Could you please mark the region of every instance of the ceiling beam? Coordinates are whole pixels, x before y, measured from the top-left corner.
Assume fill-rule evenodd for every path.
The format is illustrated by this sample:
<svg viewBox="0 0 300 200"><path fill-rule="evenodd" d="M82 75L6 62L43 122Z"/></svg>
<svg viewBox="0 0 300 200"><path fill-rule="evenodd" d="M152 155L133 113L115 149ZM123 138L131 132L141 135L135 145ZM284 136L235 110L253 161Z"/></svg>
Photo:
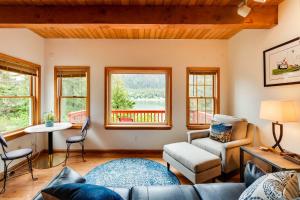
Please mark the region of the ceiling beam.
<svg viewBox="0 0 300 200"><path fill-rule="evenodd" d="M26 24L99 24L103 25L108 24L114 25L118 24L145 25L157 24L164 25L204 25L237 26L243 28L270 28L278 23L278 6L272 6L254 7L251 13L248 17L244 18L237 15L237 6L201 6L197 7L177 6L172 7L162 6L0 6L0 24L5 25L13 24L17 25Z"/></svg>

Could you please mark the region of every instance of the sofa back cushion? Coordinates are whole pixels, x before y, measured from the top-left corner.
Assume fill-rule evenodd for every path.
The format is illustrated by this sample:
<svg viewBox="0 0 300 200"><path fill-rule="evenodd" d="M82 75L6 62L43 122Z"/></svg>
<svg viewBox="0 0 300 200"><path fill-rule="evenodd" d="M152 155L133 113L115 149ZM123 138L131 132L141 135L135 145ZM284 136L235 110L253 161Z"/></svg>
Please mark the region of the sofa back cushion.
<svg viewBox="0 0 300 200"><path fill-rule="evenodd" d="M215 121L222 123L231 124L232 126L232 130L231 141L239 140L241 139L245 139L247 135L247 129L248 123L246 119L234 117L232 116L216 114L213 119Z"/></svg>

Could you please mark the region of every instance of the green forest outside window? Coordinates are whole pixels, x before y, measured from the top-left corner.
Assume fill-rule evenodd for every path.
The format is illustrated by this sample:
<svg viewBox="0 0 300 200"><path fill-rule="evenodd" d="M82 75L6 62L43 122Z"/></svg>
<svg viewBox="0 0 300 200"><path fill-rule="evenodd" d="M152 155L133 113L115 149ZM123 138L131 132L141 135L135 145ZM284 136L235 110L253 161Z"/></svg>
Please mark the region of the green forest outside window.
<svg viewBox="0 0 300 200"><path fill-rule="evenodd" d="M64 122L70 122L76 126L76 125L80 126L83 122L88 115L89 117L89 67L81 66L76 67L70 66L61 66L59 67L55 67L55 112L57 121Z"/></svg>

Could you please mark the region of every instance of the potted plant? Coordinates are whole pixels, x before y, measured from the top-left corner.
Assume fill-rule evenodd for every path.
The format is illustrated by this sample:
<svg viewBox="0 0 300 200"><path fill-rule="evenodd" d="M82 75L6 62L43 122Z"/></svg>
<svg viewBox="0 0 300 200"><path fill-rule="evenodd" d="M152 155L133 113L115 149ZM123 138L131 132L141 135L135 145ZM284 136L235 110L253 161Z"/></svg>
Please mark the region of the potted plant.
<svg viewBox="0 0 300 200"><path fill-rule="evenodd" d="M52 127L54 124L54 116L53 112L48 112L44 114L44 118L45 126L48 127Z"/></svg>

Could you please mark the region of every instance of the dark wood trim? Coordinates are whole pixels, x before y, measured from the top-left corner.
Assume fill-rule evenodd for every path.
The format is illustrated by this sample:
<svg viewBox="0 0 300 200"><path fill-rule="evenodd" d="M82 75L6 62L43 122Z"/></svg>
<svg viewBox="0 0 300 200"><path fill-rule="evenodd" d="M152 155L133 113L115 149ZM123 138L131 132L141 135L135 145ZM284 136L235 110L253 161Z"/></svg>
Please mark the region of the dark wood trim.
<svg viewBox="0 0 300 200"><path fill-rule="evenodd" d="M172 129L172 67L130 67L127 66L123 67L105 67L104 72L105 76L104 81L105 90L104 101L104 123L105 129L116 129L121 130L119 129L132 130L152 130L150 129L159 130L167 130ZM168 96L166 98L168 102L167 103L166 114L167 124L155 124L151 125L145 124L128 124L124 125L120 124L109 124L109 109L108 105L109 101L109 89L108 91L109 84L110 78L109 80L109 75L111 71L135 71L133 70L142 71L149 71L153 73L153 72L158 71L166 72L168 76L166 77L168 78L166 87L167 87L166 91Z"/></svg>
<svg viewBox="0 0 300 200"><path fill-rule="evenodd" d="M189 76L191 72L206 73L214 73L217 77L217 86L216 84L217 90L217 94L215 106L215 113L213 114L217 114L220 113L220 68L218 67L187 67L186 70L186 125L187 129L192 130L198 130L205 129L209 128L209 125L205 124L190 124L189 117L189 108L190 104L189 99Z"/></svg>
<svg viewBox="0 0 300 200"><path fill-rule="evenodd" d="M193 25L197 24L208 25L225 25L236 26L240 28L270 28L278 23L278 5L260 6L254 6L249 16L245 18L238 15L236 6L94 6L49 6L29 6L24 5L22 6L0 6L0 24L57 24L170 24L184 24Z"/></svg>
<svg viewBox="0 0 300 200"><path fill-rule="evenodd" d="M299 40L300 40L300 37L296 37L298 38L295 38L291 40L278 45L268 49L264 51L263 52L263 67L264 83L264 87L279 86L285 85L300 84L300 81L284 83L272 84L267 84L266 79L267 74L266 73L266 54L267 52L283 46L296 41Z"/></svg>

